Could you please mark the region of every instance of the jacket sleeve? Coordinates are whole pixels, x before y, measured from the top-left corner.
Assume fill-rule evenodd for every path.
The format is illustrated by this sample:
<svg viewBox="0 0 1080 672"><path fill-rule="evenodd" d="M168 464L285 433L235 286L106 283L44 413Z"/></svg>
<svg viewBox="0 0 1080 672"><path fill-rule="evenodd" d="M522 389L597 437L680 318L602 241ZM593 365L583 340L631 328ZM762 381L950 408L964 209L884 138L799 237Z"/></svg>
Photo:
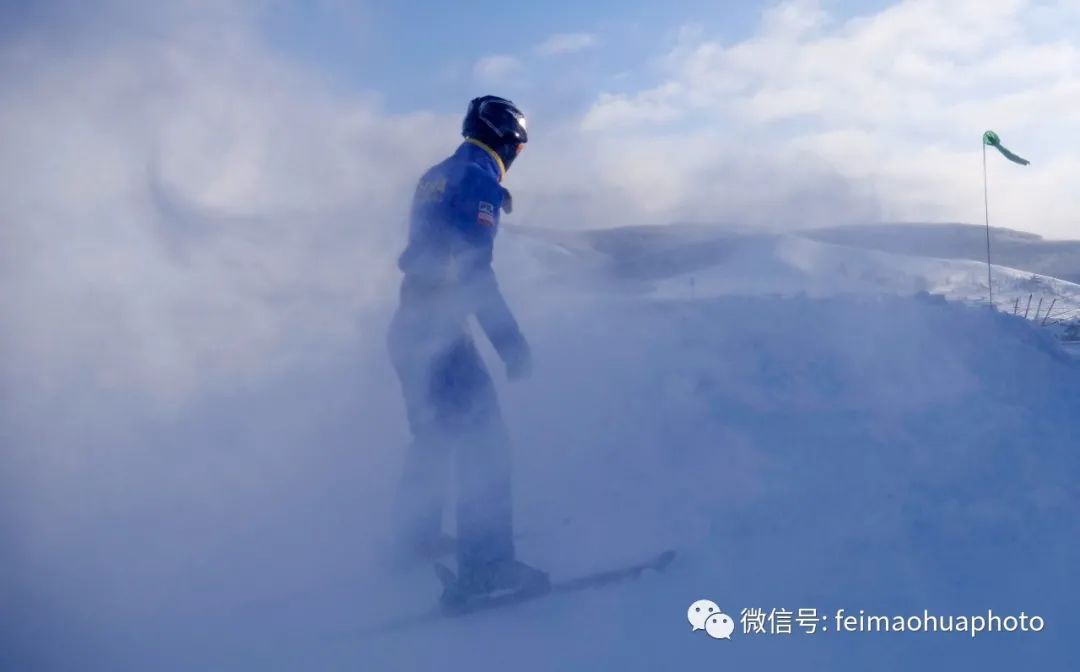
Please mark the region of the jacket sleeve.
<svg viewBox="0 0 1080 672"><path fill-rule="evenodd" d="M529 357L529 347L499 287L492 265L494 239L497 231L503 192L496 182L485 174L469 181L471 187L466 189L459 211L463 244L459 260L460 280L478 322L502 360L509 365Z"/></svg>

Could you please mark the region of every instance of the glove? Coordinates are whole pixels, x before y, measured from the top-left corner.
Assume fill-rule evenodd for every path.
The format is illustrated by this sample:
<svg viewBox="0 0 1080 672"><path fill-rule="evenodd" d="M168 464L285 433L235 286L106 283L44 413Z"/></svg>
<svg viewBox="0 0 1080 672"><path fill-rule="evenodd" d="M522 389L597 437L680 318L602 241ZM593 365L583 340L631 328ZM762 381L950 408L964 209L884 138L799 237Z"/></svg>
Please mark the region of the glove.
<svg viewBox="0 0 1080 672"><path fill-rule="evenodd" d="M503 197L501 209L507 214L511 214L513 209L513 201L512 196L509 190L502 186L502 193Z"/></svg>
<svg viewBox="0 0 1080 672"><path fill-rule="evenodd" d="M509 380L521 380L530 376L532 371L532 364L531 351L527 343L523 341L520 347L516 348L512 357L508 358L505 363L506 367L506 374Z"/></svg>

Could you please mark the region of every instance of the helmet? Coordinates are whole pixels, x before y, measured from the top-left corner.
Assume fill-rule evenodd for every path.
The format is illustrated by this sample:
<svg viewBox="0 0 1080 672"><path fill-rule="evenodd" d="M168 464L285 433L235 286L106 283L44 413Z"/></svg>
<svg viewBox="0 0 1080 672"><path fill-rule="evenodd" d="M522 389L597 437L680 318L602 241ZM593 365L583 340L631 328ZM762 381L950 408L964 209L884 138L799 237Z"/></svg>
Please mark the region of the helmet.
<svg viewBox="0 0 1080 672"><path fill-rule="evenodd" d="M480 142L488 146L501 158L504 168L508 169L527 141L526 120L524 113L509 100L499 97L490 95L473 99L469 104L462 126L462 135Z"/></svg>

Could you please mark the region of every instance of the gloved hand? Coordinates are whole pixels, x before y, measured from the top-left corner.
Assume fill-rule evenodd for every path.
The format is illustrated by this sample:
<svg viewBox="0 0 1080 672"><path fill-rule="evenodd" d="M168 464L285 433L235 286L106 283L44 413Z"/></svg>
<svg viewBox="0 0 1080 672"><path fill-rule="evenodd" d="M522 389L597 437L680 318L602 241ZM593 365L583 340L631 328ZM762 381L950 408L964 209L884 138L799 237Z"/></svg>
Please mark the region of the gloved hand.
<svg viewBox="0 0 1080 672"><path fill-rule="evenodd" d="M512 196L509 190L502 186L502 191L503 197L501 209L507 214L511 214L513 210L513 201Z"/></svg>
<svg viewBox="0 0 1080 672"><path fill-rule="evenodd" d="M507 377L511 380L521 380L531 375L532 369L532 363L531 350L527 343L522 341L521 345L515 349L513 355L506 360L505 364Z"/></svg>

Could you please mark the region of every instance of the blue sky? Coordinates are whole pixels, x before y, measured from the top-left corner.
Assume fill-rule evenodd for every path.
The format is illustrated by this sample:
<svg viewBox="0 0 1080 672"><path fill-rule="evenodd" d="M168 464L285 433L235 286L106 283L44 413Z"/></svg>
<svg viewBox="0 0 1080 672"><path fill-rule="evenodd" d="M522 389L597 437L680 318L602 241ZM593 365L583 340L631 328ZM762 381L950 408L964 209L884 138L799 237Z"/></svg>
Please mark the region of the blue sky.
<svg viewBox="0 0 1080 672"><path fill-rule="evenodd" d="M513 3L487 0L465 3L437 3L409 0L400 3L380 2L353 15L365 36L361 42L349 22L340 22L341 11L318 1L277 7L267 12L264 23L273 44L321 70L333 74L343 85L380 90L392 110L419 108L457 110L464 90L473 85L469 77L474 63L489 54L509 54L528 59L527 77L545 80L566 77L565 63L529 58L535 47L556 33L584 33L595 35L604 45L575 66L585 68L594 85L602 85L625 70L638 68L659 52L659 48L688 17L714 24L733 38L750 30L760 12L755 3L732 3L718 16L715 2L689 1L634 4L609 0L594 2Z"/></svg>
<svg viewBox="0 0 1080 672"><path fill-rule="evenodd" d="M474 63L491 54L509 54L522 61L521 80L510 78L500 88L529 94L522 80L556 89L556 100L572 107L585 107L597 90L646 84L655 74L654 61L669 48L679 30L692 23L722 40L736 42L752 35L760 23L762 12L777 3L694 0L630 3L620 0L530 3L483 0L464 3L435 3L419 0L380 2L356 8L333 2L271 3L259 23L273 46L332 77L342 86L379 91L390 111L429 109L456 113L463 97L480 93L484 85L472 78ZM554 35L585 34L595 37L595 45L568 59L538 57L536 48ZM841 18L869 12L889 4L883 0L827 2L822 5Z"/></svg>

